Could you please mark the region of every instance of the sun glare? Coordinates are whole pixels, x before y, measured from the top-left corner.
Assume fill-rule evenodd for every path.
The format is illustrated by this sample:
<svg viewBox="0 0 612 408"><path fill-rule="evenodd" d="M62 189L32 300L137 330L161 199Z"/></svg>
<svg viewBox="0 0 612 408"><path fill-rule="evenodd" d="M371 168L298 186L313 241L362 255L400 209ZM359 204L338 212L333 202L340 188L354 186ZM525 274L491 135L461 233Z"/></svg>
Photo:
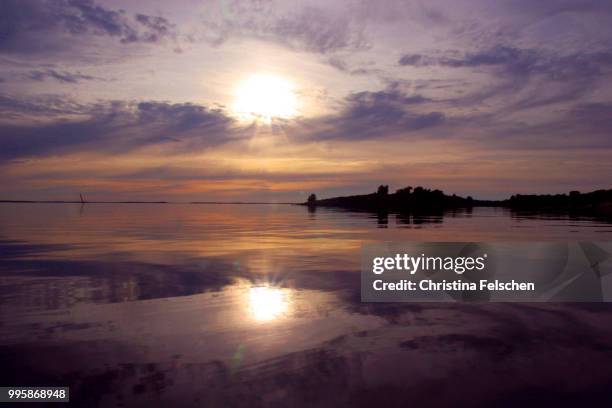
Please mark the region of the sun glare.
<svg viewBox="0 0 612 408"><path fill-rule="evenodd" d="M279 76L271 75L258 74L251 76L239 83L236 89L232 110L237 117L244 120L254 120L269 123L275 118L286 119L293 117L297 114L297 98L295 92L294 85L289 81Z"/></svg>
<svg viewBox="0 0 612 408"><path fill-rule="evenodd" d="M288 303L287 294L281 289L268 286L257 286L249 288L249 305L253 318L258 321L271 321L281 316L288 309Z"/></svg>

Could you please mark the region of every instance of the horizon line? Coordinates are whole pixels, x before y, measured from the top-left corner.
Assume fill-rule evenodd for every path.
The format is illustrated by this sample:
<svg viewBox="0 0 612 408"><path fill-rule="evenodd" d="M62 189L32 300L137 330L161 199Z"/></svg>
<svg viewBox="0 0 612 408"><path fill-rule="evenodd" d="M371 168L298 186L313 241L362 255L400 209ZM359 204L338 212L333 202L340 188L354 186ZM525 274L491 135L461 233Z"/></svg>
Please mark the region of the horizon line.
<svg viewBox="0 0 612 408"><path fill-rule="evenodd" d="M287 205L292 204L302 204L302 202L272 202L250 201L173 201L157 200L151 201L143 200L100 201L83 201L85 202L74 200L13 200L1 199L0 203L42 203L69 204L147 204L270 204L268 205L277 204L283 204Z"/></svg>
<svg viewBox="0 0 612 408"><path fill-rule="evenodd" d="M8 199L0 199L0 203L55 203L98 204L264 204L268 205L279 204L304 204L306 200L297 202L281 201L276 202L264 201L181 201L156 200L113 200L107 201L101 200L91 201L69 200L30 200ZM572 191L561 193L511 193L504 198L491 199L487 198L473 198L474 201L487 202L499 202L507 200L516 195L561 195L570 193ZM347 196L336 196L324 198L317 198L317 201L322 200L363 195L368 195L373 193L366 193L364 194L355 194ZM589 193L606 189L597 189L585 192ZM460 195L458 196L466 198L470 195L465 196ZM580 194L584 194L581 190Z"/></svg>

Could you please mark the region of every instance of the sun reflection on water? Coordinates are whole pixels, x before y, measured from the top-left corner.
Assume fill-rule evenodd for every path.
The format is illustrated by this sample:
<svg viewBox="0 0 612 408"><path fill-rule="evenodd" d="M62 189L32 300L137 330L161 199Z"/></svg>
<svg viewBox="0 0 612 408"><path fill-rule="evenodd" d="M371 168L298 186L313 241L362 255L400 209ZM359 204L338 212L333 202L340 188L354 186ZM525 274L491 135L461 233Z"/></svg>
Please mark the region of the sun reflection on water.
<svg viewBox="0 0 612 408"><path fill-rule="evenodd" d="M274 320L280 317L288 311L289 307L289 298L287 290L270 286L256 286L249 288L248 297L249 308L254 319L258 321L265 322Z"/></svg>

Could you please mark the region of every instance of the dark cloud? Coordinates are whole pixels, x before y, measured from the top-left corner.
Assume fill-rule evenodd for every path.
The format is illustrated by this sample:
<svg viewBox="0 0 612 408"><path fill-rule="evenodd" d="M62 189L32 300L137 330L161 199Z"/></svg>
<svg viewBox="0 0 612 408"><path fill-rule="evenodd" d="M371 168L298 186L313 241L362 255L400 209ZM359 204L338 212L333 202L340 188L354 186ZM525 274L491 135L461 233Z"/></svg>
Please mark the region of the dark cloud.
<svg viewBox="0 0 612 408"><path fill-rule="evenodd" d="M391 85L387 90L371 92L360 92L349 95L346 99L350 104L363 106L366 105L370 106L375 105L409 105L420 104L428 102L432 100L421 95L412 95L408 96L400 90L399 90L397 86Z"/></svg>
<svg viewBox="0 0 612 408"><path fill-rule="evenodd" d="M92 0L5 0L0 3L0 52L24 53L45 52L64 47L64 40L68 37L76 38L86 35L105 36L117 39L122 43L155 42L172 35L174 27L169 21L161 17L154 17L141 14L130 16L123 10L114 10L98 5Z"/></svg>
<svg viewBox="0 0 612 408"><path fill-rule="evenodd" d="M554 54L547 50L529 49L523 49L502 45L498 45L489 49L473 53L467 53L462 57L443 56L439 57L419 54L407 54L402 56L397 63L402 66L438 66L454 68L478 68L482 67L501 68L504 73L519 76L526 76L532 74L540 74L548 76L550 79L565 80L580 77L597 75L602 73L604 69L612 67L612 51L600 51L582 52L565 55Z"/></svg>
<svg viewBox="0 0 612 408"><path fill-rule="evenodd" d="M534 67L538 61L538 55L536 51L532 50L523 50L511 47L500 45L484 52L472 53L467 54L464 58L457 59L453 58L443 58L438 61L440 65L457 68L466 67L497 66L504 66L509 72L518 73L528 72L530 68Z"/></svg>
<svg viewBox="0 0 612 408"><path fill-rule="evenodd" d="M481 106L495 98L500 103L499 114L506 115L514 112L565 103L575 103L599 88L601 83L612 71L612 50L586 50L570 53L555 52L543 49L524 49L503 45L499 45L482 51L461 54L457 50L440 54L407 54L401 57L398 62L400 66L458 68L468 69L493 74L493 83L485 83L475 91L448 98L450 106L462 108L469 106ZM490 109L491 114L496 113Z"/></svg>
<svg viewBox="0 0 612 408"><path fill-rule="evenodd" d="M94 105L81 105L57 101L55 105L45 104L41 106L31 101L23 101L18 104L9 98L0 99L0 105L11 105L14 112L12 118L18 118L16 111L20 108L22 117L36 114L80 116L80 119L56 119L50 122L34 123L27 121L17 122L13 120L0 125L0 135L2 135L2 150L0 154L0 161L31 157L39 157L76 152L91 152L124 153L141 147L159 144L172 144L166 148L168 152L204 149L210 146L221 144L241 137L241 132L234 127L234 122L221 111L192 104L173 104L161 102L143 102L138 104L117 102L102 103Z"/></svg>
<svg viewBox="0 0 612 408"><path fill-rule="evenodd" d="M483 112L455 113L455 107L481 103L485 99L494 95L502 97L511 93L514 84L511 80L508 85L494 88L489 96L484 93L470 101L466 99L448 100L436 100L406 92L399 84L393 84L384 90L373 92L360 92L351 94L345 98L343 108L336 114L303 123L296 133L308 140L331 140L354 141L395 137L408 137L414 140L432 139L456 139L478 144L482 149L556 150L579 149L612 149L612 140L609 136L612 131L612 105L608 103L576 103L578 95L582 95L580 84L563 87L555 92L546 92L546 86L542 89L535 88L524 97L497 109ZM513 112L562 102L571 101L572 106L541 117L536 121L526 121L508 115Z"/></svg>
<svg viewBox="0 0 612 408"><path fill-rule="evenodd" d="M143 124L161 124L166 130L183 132L195 129L202 130L208 128L220 127L225 128L233 121L220 110L211 110L199 105L189 103L179 104L175 104L156 102L142 102L137 105L137 114L139 122Z"/></svg>
<svg viewBox="0 0 612 408"><path fill-rule="evenodd" d="M536 50L523 50L516 48L502 45L498 45L490 49L473 53L467 53L463 57L441 56L434 56L419 54L407 54L402 56L397 63L402 66L429 66L436 65L456 68L469 67L494 66L505 66L510 70L516 70L516 68L524 70L535 65L542 57ZM459 52L453 51L452 55Z"/></svg>
<svg viewBox="0 0 612 408"><path fill-rule="evenodd" d="M424 56L423 55L415 54L406 54L401 57L398 62L400 66L419 66L421 65L423 60L424 60Z"/></svg>
<svg viewBox="0 0 612 408"><path fill-rule="evenodd" d="M319 119L307 127L314 130L305 137L312 139L327 140L331 139L348 140L361 140L394 136L439 125L445 121L445 115L441 112L424 112L410 109L432 101L420 95L407 95L396 86L391 86L384 91L354 93L345 98L344 107L338 114Z"/></svg>
<svg viewBox="0 0 612 408"><path fill-rule="evenodd" d="M168 20L162 17L156 16L150 16L142 14L137 14L135 18L138 23L147 28L148 31L144 33L142 39L147 42L156 42L164 37L172 35L174 27Z"/></svg>
<svg viewBox="0 0 612 408"><path fill-rule="evenodd" d="M441 56L417 54L408 54L404 55L398 60L398 64L402 66L413 66L417 67L438 66L454 68L503 67L506 71L514 74L525 73L529 73L529 70L534 68L538 62L542 62L542 57L536 50L523 50L501 45L499 45L490 49L473 53L468 53L461 57L451 56ZM457 54L457 51L453 51L446 54Z"/></svg>
<svg viewBox="0 0 612 408"><path fill-rule="evenodd" d="M49 78L56 80L63 83L71 83L73 84L83 80L93 80L97 78L89 75L81 74L80 72L74 73L63 71L58 71L51 69L47 69L45 70L33 70L26 74L25 77L32 80L38 81L42 81Z"/></svg>

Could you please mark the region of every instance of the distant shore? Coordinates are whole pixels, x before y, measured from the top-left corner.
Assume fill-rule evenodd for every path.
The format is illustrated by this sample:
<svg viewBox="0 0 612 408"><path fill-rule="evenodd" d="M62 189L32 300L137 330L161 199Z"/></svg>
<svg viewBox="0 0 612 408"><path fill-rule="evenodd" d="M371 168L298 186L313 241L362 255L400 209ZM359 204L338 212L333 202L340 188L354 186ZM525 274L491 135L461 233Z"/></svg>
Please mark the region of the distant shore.
<svg viewBox="0 0 612 408"><path fill-rule="evenodd" d="M502 207L518 211L559 212L601 215L612 216L612 189L606 190L598 190L586 193L572 191L568 194L514 195L507 199L501 200L482 200L446 194L440 190L433 190L421 187L414 188L410 187L399 189L394 193L389 193L387 185L381 185L376 192L369 194L317 199L315 194L311 194L308 200L300 204L313 208L318 207L334 207L352 210L384 212L418 212L439 211L477 207Z"/></svg>

